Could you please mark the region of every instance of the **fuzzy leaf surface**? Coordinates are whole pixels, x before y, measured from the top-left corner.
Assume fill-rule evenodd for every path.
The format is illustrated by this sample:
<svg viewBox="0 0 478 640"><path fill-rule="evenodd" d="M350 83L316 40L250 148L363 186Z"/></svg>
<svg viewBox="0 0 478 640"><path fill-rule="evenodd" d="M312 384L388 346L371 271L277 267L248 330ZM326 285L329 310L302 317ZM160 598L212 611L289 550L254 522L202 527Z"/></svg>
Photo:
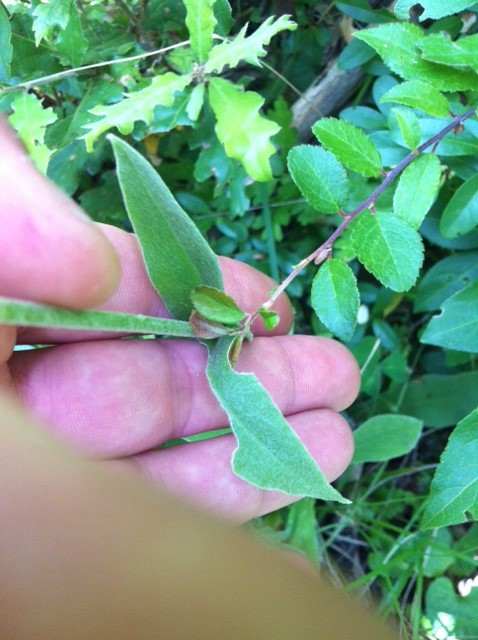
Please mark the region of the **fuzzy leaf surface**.
<svg viewBox="0 0 478 640"><path fill-rule="evenodd" d="M443 94L430 84L420 80L409 80L401 83L388 90L380 99L380 103L395 102L413 108L419 109L425 113L441 118L448 116L450 111L449 104Z"/></svg>
<svg viewBox="0 0 478 640"><path fill-rule="evenodd" d="M421 56L421 52L416 45L423 37L423 32L418 26L408 23L390 23L353 33L355 37L364 41L376 50L387 66L395 73L407 80L419 80L430 83L438 89L448 91L478 90L478 77L466 70L454 69L425 60Z"/></svg>
<svg viewBox="0 0 478 640"><path fill-rule="evenodd" d="M346 204L348 193L348 183L345 169L333 154L317 146L307 145L300 145L291 149L288 155L288 166L291 176L305 198L312 207L324 214L335 214Z"/></svg>
<svg viewBox="0 0 478 640"><path fill-rule="evenodd" d="M116 332L131 334L153 334L177 337L195 337L194 333L188 322L140 315L86 310L72 310L4 298L0 298L0 323L8 325L43 327L59 329L86 330Z"/></svg>
<svg viewBox="0 0 478 640"><path fill-rule="evenodd" d="M424 10L419 19L422 21L428 19L438 19L461 12L475 4L475 0L420 0L420 5ZM394 8L395 15L401 19L405 20L409 20L409 12L412 7L417 4L416 0L398 0Z"/></svg>
<svg viewBox="0 0 478 640"><path fill-rule="evenodd" d="M441 314L432 318L420 340L423 344L431 344L445 348L474 353L478 353L478 282L475 281L446 300L441 307Z"/></svg>
<svg viewBox="0 0 478 640"><path fill-rule="evenodd" d="M422 523L423 529L459 524L468 521L470 516L474 520L478 520L478 409L476 409L460 422L452 432L435 473Z"/></svg>
<svg viewBox="0 0 478 640"><path fill-rule="evenodd" d="M6 10L0 6L0 82L8 82L11 75L11 64L13 53L13 47L11 43L11 35L12 37L10 22Z"/></svg>
<svg viewBox="0 0 478 640"><path fill-rule="evenodd" d="M403 220L391 214L377 211L376 215L361 214L353 223L352 236L352 243L358 258L365 268L371 273L384 285L395 291L407 291L413 286L418 276L423 260L423 245L420 235Z"/></svg>
<svg viewBox="0 0 478 640"><path fill-rule="evenodd" d="M356 463L385 461L402 456L414 449L420 436L423 425L422 421L410 416L393 414L384 414L374 416L362 424L353 432L355 448L352 464Z"/></svg>
<svg viewBox="0 0 478 640"><path fill-rule="evenodd" d="M360 300L355 276L349 266L343 261L336 259L331 259L323 262L313 280L311 291L311 300L313 309L321 321L339 338L346 341L351 339L355 329Z"/></svg>
<svg viewBox="0 0 478 640"><path fill-rule="evenodd" d="M213 7L215 0L183 0L186 7L186 25L189 31L190 37L190 45L192 50L197 57L198 63L204 63L212 47L213 41L212 37L216 23Z"/></svg>
<svg viewBox="0 0 478 640"><path fill-rule="evenodd" d="M333 153L342 164L366 177L375 177L380 175L382 164L380 154L374 145L361 129L348 122L334 118L323 118L313 125L312 130L314 134L325 148Z"/></svg>
<svg viewBox="0 0 478 640"><path fill-rule="evenodd" d="M453 41L443 33L438 34L431 34L421 39L417 44L422 53L422 57L430 61L449 66L458 67L471 67L474 71L478 71L478 34L461 38L457 41Z"/></svg>
<svg viewBox="0 0 478 640"><path fill-rule="evenodd" d="M441 173L441 165L435 154L429 153L418 157L403 171L394 194L393 202L394 212L415 229L418 229L433 203L439 190Z"/></svg>
<svg viewBox="0 0 478 640"><path fill-rule="evenodd" d="M42 39L51 34L55 28L64 29L68 22L70 15L71 8L73 0L50 0L49 2L43 3L39 3L34 10L32 14L33 18L33 31L35 34L35 45L38 46Z"/></svg>
<svg viewBox="0 0 478 640"><path fill-rule="evenodd" d="M48 163L53 152L47 146L44 142L44 138L47 126L51 124L57 120L57 116L51 107L44 109L39 101L34 94L23 92L14 98L11 104L11 108L14 113L9 116L8 120L18 133L39 171L46 174Z"/></svg>
<svg viewBox="0 0 478 640"><path fill-rule="evenodd" d="M153 118L155 107L160 105L169 107L173 104L176 93L183 90L190 83L191 79L188 75L181 76L171 72L167 72L154 78L149 86L138 91L126 94L124 99L117 103L110 105L99 105L89 111L96 116L103 116L100 120L84 125L88 131L84 136L88 152L92 150L94 142L106 131L115 127L124 135L130 134L133 130L135 122L140 121L150 124Z"/></svg>
<svg viewBox="0 0 478 640"><path fill-rule="evenodd" d="M118 138L110 136L116 160L118 177L126 208L141 247L149 278L173 317L187 321L192 311L191 292L196 287L204 284L223 290L222 276L217 259L204 238L189 217L178 204L159 175L140 154L126 143Z"/></svg>
<svg viewBox="0 0 478 640"><path fill-rule="evenodd" d="M224 146L228 156L240 161L251 178L257 181L269 181L272 177L269 159L276 150L270 139L281 129L278 125L260 114L260 110L264 103L264 99L259 94L249 91L244 91L229 81L219 78L212 78L209 84L209 95L211 106L217 119L216 132L219 140Z"/></svg>
<svg viewBox="0 0 478 640"><path fill-rule="evenodd" d="M220 73L226 66L233 68L237 66L239 62L244 61L254 65L260 65L259 58L265 56L267 52L264 47L269 44L272 37L278 33L285 30L296 30L297 24L291 21L287 15L283 15L275 21L273 16L269 17L249 36L245 36L248 26L249 25L245 25L234 39L217 45L210 52L209 57L205 65L205 73L211 73L215 72Z"/></svg>
<svg viewBox="0 0 478 640"><path fill-rule="evenodd" d="M228 336L219 339L215 345L208 345L209 353L207 376L211 387L221 405L229 416L230 424L239 444L233 455L232 466L235 473L244 480L262 489L273 490L296 496L305 496L348 503L327 481L324 475L265 390L254 375L249 373L245 374L234 371L229 362L229 351L234 338Z"/></svg>
<svg viewBox="0 0 478 640"><path fill-rule="evenodd" d="M440 230L443 235L448 238L455 238L471 231L478 225L478 174L475 174L461 185L447 204L442 214L440 221Z"/></svg>
<svg viewBox="0 0 478 640"><path fill-rule="evenodd" d="M233 299L222 291L212 287L202 285L195 288L191 293L191 299L195 310L201 314L207 320L227 325L235 325L243 320L246 314L239 308Z"/></svg>

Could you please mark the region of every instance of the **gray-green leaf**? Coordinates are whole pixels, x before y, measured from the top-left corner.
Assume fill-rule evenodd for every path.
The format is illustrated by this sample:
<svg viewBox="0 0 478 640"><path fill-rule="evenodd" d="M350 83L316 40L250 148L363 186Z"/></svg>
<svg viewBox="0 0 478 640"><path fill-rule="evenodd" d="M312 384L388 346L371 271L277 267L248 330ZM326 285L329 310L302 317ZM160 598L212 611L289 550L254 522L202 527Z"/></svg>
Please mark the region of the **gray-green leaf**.
<svg viewBox="0 0 478 640"><path fill-rule="evenodd" d="M320 319L335 335L344 340L350 340L355 330L360 299L355 276L349 266L343 261L336 259L331 259L323 263L314 278L311 290L311 300L314 311Z"/></svg>
<svg viewBox="0 0 478 640"><path fill-rule="evenodd" d="M234 472L244 480L262 489L279 491L296 496L307 496L325 500L334 500L344 503L349 503L327 481L324 475L265 390L253 374L239 374L231 368L228 356L229 350L234 339L228 336L219 339L214 346L209 346L210 352L207 370L208 379L211 387L221 405L229 416L231 427L238 441L238 447L234 453L232 463Z"/></svg>
<svg viewBox="0 0 478 640"><path fill-rule="evenodd" d="M109 136L114 149L119 180L126 208L141 247L149 278L170 312L177 319L187 320L192 312L191 292L196 287L203 284L223 290L222 277L218 261L208 244L189 217L178 204L167 187L158 174L142 156L125 142L113 136Z"/></svg>
<svg viewBox="0 0 478 640"><path fill-rule="evenodd" d="M7 12L4 6L0 6L0 82L8 82L11 75L11 64L13 53L13 47L11 44L11 28Z"/></svg>
<svg viewBox="0 0 478 640"><path fill-rule="evenodd" d="M421 420L406 415L384 414L374 416L362 424L354 433L355 450L352 463L375 462L389 460L406 454L415 447L420 436L423 424Z"/></svg>

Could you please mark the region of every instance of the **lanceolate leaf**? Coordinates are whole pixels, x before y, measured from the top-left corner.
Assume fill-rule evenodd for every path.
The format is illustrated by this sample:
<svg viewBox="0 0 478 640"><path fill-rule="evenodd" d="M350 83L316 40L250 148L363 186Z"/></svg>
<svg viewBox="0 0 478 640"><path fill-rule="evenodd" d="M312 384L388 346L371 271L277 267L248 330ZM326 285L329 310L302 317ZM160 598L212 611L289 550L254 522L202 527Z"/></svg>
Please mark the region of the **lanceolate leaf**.
<svg viewBox="0 0 478 640"><path fill-rule="evenodd" d="M250 36L246 37L246 33L248 25L246 24L237 36L230 42L226 41L216 46L211 50L208 61L205 66L205 72L210 73L215 72L219 73L223 70L225 66L236 67L239 62L245 61L255 65L260 65L259 57L263 57L266 53L265 46L268 45L272 37L281 31L286 30L295 30L298 25L289 20L287 15L283 15L274 22L274 17L267 18Z"/></svg>
<svg viewBox="0 0 478 640"><path fill-rule="evenodd" d="M420 0L420 5L423 9L419 19L422 21L428 19L439 19L462 11L470 7L475 4L475 0ZM398 0L394 8L395 15L404 20L409 20L409 12L412 7L417 4L416 0Z"/></svg>
<svg viewBox="0 0 478 640"><path fill-rule="evenodd" d="M433 317L420 339L422 343L435 345L448 349L478 353L478 282L474 282L446 300L441 307L442 311L440 315Z"/></svg>
<svg viewBox="0 0 478 640"><path fill-rule="evenodd" d="M8 119L10 123L17 131L39 171L46 173L49 160L53 152L48 148L44 142L44 138L47 126L57 120L57 116L51 107L44 108L39 100L32 94L23 92L16 96L11 104L11 108L14 112Z"/></svg>
<svg viewBox="0 0 478 640"><path fill-rule="evenodd" d="M448 238L454 238L472 231L478 224L478 174L475 174L460 186L446 206L440 220L440 230L443 235Z"/></svg>
<svg viewBox="0 0 478 640"><path fill-rule="evenodd" d="M118 176L126 208L139 241L150 280L173 316L178 319L187 320L192 312L191 292L197 286L205 284L219 289L223 288L221 273L217 259L207 243L189 217L180 207L158 174L142 156L125 142L110 135L116 159Z"/></svg>
<svg viewBox="0 0 478 640"><path fill-rule="evenodd" d="M409 80L395 86L388 90L380 99L380 103L390 102L394 102L414 108L419 109L425 113L441 118L449 116L450 108L447 99L434 87L429 83L418 80Z"/></svg>
<svg viewBox="0 0 478 640"><path fill-rule="evenodd" d="M0 323L8 325L43 327L58 329L87 330L98 331L119 332L127 334L153 334L177 337L196 337L188 322L138 315L98 311L83 310L79 311L59 308L16 300L0 298Z"/></svg>
<svg viewBox="0 0 478 640"><path fill-rule="evenodd" d="M11 68L10 64L13 56L13 47L11 44L11 29L8 15L5 8L0 5L0 82L8 82L11 75Z"/></svg>
<svg viewBox="0 0 478 640"><path fill-rule="evenodd" d="M348 185L346 173L344 168L333 154L319 147L310 145L301 145L291 149L288 155L288 167L294 181L310 205L323 214L335 214L345 205L348 193Z"/></svg>
<svg viewBox="0 0 478 640"><path fill-rule="evenodd" d="M306 496L327 500L336 500L343 503L348 503L328 482L319 468L297 436L292 430L266 391L252 374L239 374L232 369L229 363L228 354L233 338L224 336L213 346L209 346L210 352L207 374L212 389L222 406L229 416L231 427L238 441L238 447L234 453L232 462L234 472L248 482L262 489L275 490L297 496Z"/></svg>
<svg viewBox="0 0 478 640"><path fill-rule="evenodd" d="M312 126L312 131L325 148L332 152L342 164L366 177L375 177L380 175L382 164L380 154L373 144L361 129L345 121L334 118L322 118Z"/></svg>
<svg viewBox="0 0 478 640"><path fill-rule="evenodd" d="M335 335L344 340L350 340L355 329L360 299L355 276L349 266L341 260L331 259L322 264L313 280L311 291L311 300L314 311L320 319Z"/></svg>
<svg viewBox="0 0 478 640"><path fill-rule="evenodd" d="M416 446L423 425L422 421L410 416L393 414L383 414L374 416L362 424L359 428L354 431L354 437L355 449L352 463L373 462L384 461L405 455Z"/></svg>
<svg viewBox="0 0 478 640"><path fill-rule="evenodd" d="M441 166L436 154L430 153L418 157L403 171L394 195L393 204L395 214L402 218L415 229L419 228L425 216L428 212L436 197L440 186Z"/></svg>
<svg viewBox="0 0 478 640"><path fill-rule="evenodd" d="M213 8L215 0L183 0L187 10L186 21L186 25L189 31L191 48L200 63L204 63L213 43L212 37L216 23L216 19L214 15Z"/></svg>
<svg viewBox="0 0 478 640"><path fill-rule="evenodd" d="M423 529L453 525L468 521L469 519L478 520L478 408L461 421L452 433L435 474L432 484L429 498L422 522Z"/></svg>
<svg viewBox="0 0 478 640"><path fill-rule="evenodd" d="M418 276L423 259L423 246L420 235L403 220L391 214L383 212L377 212L375 216L363 212L353 223L352 236L352 242L358 258L365 268L369 271L384 285L395 291L406 291L413 286Z"/></svg>
<svg viewBox="0 0 478 640"><path fill-rule="evenodd" d="M191 81L190 76L184 75L180 76L171 72L167 72L154 78L149 86L141 90L127 94L123 100L115 104L104 106L100 105L93 108L89 113L104 117L96 122L84 126L89 131L83 136L86 142L87 149L91 151L94 143L102 133L114 127L118 128L121 133L126 135L132 132L136 121L142 121L148 124L152 121L155 107L159 105L169 106L173 104L176 93L184 89Z"/></svg>
<svg viewBox="0 0 478 640"><path fill-rule="evenodd" d="M70 12L73 0L50 0L49 2L43 3L39 3L33 11L33 30L35 34L35 43L37 47L44 37L50 35L55 28L65 29L70 16Z"/></svg>
<svg viewBox="0 0 478 640"><path fill-rule="evenodd" d="M406 80L419 80L430 83L438 89L449 91L456 91L478 89L478 76L465 70L454 69L425 60L421 57L421 52L416 45L423 37L423 32L418 26L408 23L390 23L353 33L355 37L361 39L374 48L391 70Z"/></svg>
<svg viewBox="0 0 478 640"><path fill-rule="evenodd" d="M243 165L250 177L257 181L266 181L272 179L269 158L276 150L270 139L274 135L280 130L279 125L263 117L259 111L265 101L259 94L249 91L244 91L239 87L228 81L220 78L212 78L209 84L209 96L211 105L217 120L216 131L218 138L225 148L227 155L232 158L239 160Z"/></svg>

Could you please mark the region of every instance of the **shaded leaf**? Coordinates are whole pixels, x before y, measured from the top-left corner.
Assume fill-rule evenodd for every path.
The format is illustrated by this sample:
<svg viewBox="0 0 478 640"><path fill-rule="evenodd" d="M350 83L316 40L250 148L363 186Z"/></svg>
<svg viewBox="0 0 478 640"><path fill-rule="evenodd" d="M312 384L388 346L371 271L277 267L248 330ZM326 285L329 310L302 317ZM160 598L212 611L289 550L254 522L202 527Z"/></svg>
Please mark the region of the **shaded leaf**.
<svg viewBox="0 0 478 640"><path fill-rule="evenodd" d="M142 156L125 142L111 135L110 138L116 159L118 176L126 208L139 241L150 280L173 316L178 319L187 320L193 309L190 297L193 289L200 285L205 284L219 289L223 288L221 271L216 257L205 240L189 217L180 207L158 174Z"/></svg>
<svg viewBox="0 0 478 640"><path fill-rule="evenodd" d="M352 463L376 462L389 460L406 454L414 449L420 436L423 424L419 419L405 415L383 414L374 416L362 424L353 432L355 447Z"/></svg>
<svg viewBox="0 0 478 640"><path fill-rule="evenodd" d="M478 520L478 409L476 409L460 422L451 434L436 471L431 487L430 494L423 517L422 524L422 529L453 525L466 522L471 518ZM466 464L463 463L466 454Z"/></svg>
<svg viewBox="0 0 478 640"><path fill-rule="evenodd" d="M154 77L149 86L136 92L126 94L124 100L111 105L98 105L89 111L96 116L104 116L99 120L88 124L83 127L89 131L83 136L85 140L88 151L92 150L94 143L100 135L112 128L116 127L124 135L130 134L133 130L135 122L140 121L150 124L153 119L155 107L159 105L172 106L176 93L184 89L190 83L191 79L188 75L180 76L170 72Z"/></svg>
<svg viewBox="0 0 478 640"><path fill-rule="evenodd" d="M453 295L444 302L441 307L441 314L431 319L420 339L422 343L435 345L448 349L478 353L478 282L474 282Z"/></svg>
<svg viewBox="0 0 478 640"><path fill-rule="evenodd" d="M300 145L291 149L288 155L288 168L294 181L310 205L322 213L329 214L335 214L346 204L348 193L348 185L346 173L343 167L333 154L319 147L310 145Z"/></svg>
<svg viewBox="0 0 478 640"><path fill-rule="evenodd" d="M445 117L449 115L450 109L447 99L434 87L429 83L419 80L409 80L401 83L391 88L380 99L380 103L395 102L414 108L419 109L425 113L438 117Z"/></svg>
<svg viewBox="0 0 478 640"><path fill-rule="evenodd" d="M254 65L260 65L259 58L267 54L264 47L269 44L272 37L281 31L286 30L296 30L297 24L289 20L289 16L283 15L274 21L274 16L268 17L251 35L246 37L247 24L243 27L237 36L233 40L224 42L214 47L211 51L208 59L205 65L205 72L210 73L215 72L220 73L226 65L232 68L237 66L239 62L244 61Z"/></svg>
<svg viewBox="0 0 478 640"><path fill-rule="evenodd" d="M366 177L375 177L380 175L382 167L381 157L374 145L361 129L348 122L332 118L322 118L312 126L312 131L325 148L332 152L342 164Z"/></svg>
<svg viewBox="0 0 478 640"><path fill-rule="evenodd" d="M209 286L201 285L191 291L191 298L194 308L198 312L207 320L227 325L235 325L241 322L247 315L240 309L232 298L222 291Z"/></svg>
<svg viewBox="0 0 478 640"><path fill-rule="evenodd" d="M418 4L416 0L398 0L394 8L395 15L401 19L408 20L410 10L414 5L419 4L424 10L420 17L421 21L431 18L437 19L457 13L470 7L475 4L475 0L421 0Z"/></svg>
<svg viewBox="0 0 478 640"><path fill-rule="evenodd" d="M349 502L330 486L322 472L269 396L252 373L241 374L234 371L229 364L228 353L234 338L225 337L218 340L214 346L209 346L210 353L207 369L209 383L219 402L229 416L231 427L238 441L238 447L234 453L232 463L234 472L243 479L259 488L280 491L289 495L313 497L326 500L336 500L343 503Z"/></svg>
<svg viewBox="0 0 478 640"><path fill-rule="evenodd" d="M59 329L86 330L116 332L128 334L153 334L177 337L194 337L194 334L188 322L147 316L99 311L82 310L78 311L4 298L0 298L0 320L1 324L22 326L45 327Z"/></svg>
<svg viewBox="0 0 478 640"><path fill-rule="evenodd" d="M200 63L204 63L212 47L213 41L212 37L216 23L213 7L215 0L183 0L186 7L186 25L189 31L191 48Z"/></svg>
<svg viewBox="0 0 478 640"><path fill-rule="evenodd" d="M22 92L15 97L10 106L14 113L9 116L8 120L12 126L16 129L31 157L38 169L45 174L47 169L48 163L53 151L48 148L44 141L46 127L57 120L57 116L51 107L44 109L40 101L33 94Z"/></svg>
<svg viewBox="0 0 478 640"><path fill-rule="evenodd" d="M11 72L11 64L13 53L13 47L11 43L11 36L12 36L10 23L7 12L3 6L0 6L0 82L7 82L10 80Z"/></svg>
<svg viewBox="0 0 478 640"><path fill-rule="evenodd" d="M454 238L472 231L478 224L478 173L464 182L458 189L447 204L442 214L440 221L440 230L443 235L448 238Z"/></svg>
<svg viewBox="0 0 478 640"><path fill-rule="evenodd" d="M436 638L446 638L467 639L471 640L478 637L478 619L476 613L478 609L478 590L474 587L466 598L457 592L451 580L445 577L439 577L430 584L426 592L425 609L427 617L430 621Z"/></svg>
<svg viewBox="0 0 478 640"><path fill-rule="evenodd" d="M350 340L355 330L360 299L355 276L349 266L343 261L336 259L332 259L324 262L319 269L313 280L311 291L311 300L313 309L319 318L335 335L344 340Z"/></svg>
<svg viewBox="0 0 478 640"><path fill-rule="evenodd" d="M35 34L35 43L37 47L42 39L52 34L55 29L64 29L67 25L70 15L71 8L73 0L50 0L49 2L37 4L32 14L33 20L33 31Z"/></svg>
<svg viewBox="0 0 478 640"><path fill-rule="evenodd" d="M193 311L189 319L189 322L197 338L209 340L210 339L215 339L222 336L232 334L234 327L228 327L221 323L208 320L196 311Z"/></svg>
<svg viewBox="0 0 478 640"><path fill-rule="evenodd" d="M430 83L438 89L449 91L458 91L474 89L478 89L478 77L464 70L454 69L428 61L423 59L417 45L424 35L422 30L416 25L408 23L390 23L373 28L354 32L354 37L364 41L376 50L388 67L395 73L407 80L419 80Z"/></svg>
<svg viewBox="0 0 478 640"><path fill-rule="evenodd" d="M228 0L216 0L213 7L214 9L214 15L217 22L217 26L216 30L218 34L222 36L226 36L229 32L233 26L234 22L232 15L231 7Z"/></svg>
<svg viewBox="0 0 478 640"><path fill-rule="evenodd" d="M84 56L88 48L89 43L83 33L80 14L74 2L71 7L71 13L66 27L59 32L56 44L56 50L60 55L60 60L63 64L75 67L80 66L83 62Z"/></svg>
<svg viewBox="0 0 478 640"><path fill-rule="evenodd" d="M415 229L419 228L425 216L434 202L439 190L441 174L441 165L435 154L430 153L419 156L403 171L394 194L393 205L395 214L402 218Z"/></svg>
<svg viewBox="0 0 478 640"><path fill-rule="evenodd" d="M280 130L280 126L264 117L259 112L264 103L264 99L257 93L243 90L229 81L219 78L212 78L209 84L209 95L211 106L217 119L216 130L218 138L225 148L227 155L240 161L243 165L250 177L257 181L266 181L272 178L269 162L269 158L276 150L270 139L274 135Z"/></svg>
<svg viewBox="0 0 478 640"><path fill-rule="evenodd" d="M384 285L395 291L406 291L412 287L418 276L423 259L423 245L420 235L403 220L391 214L378 211L376 215L365 214L359 215L352 225L352 242L358 258L365 268L377 278Z"/></svg>

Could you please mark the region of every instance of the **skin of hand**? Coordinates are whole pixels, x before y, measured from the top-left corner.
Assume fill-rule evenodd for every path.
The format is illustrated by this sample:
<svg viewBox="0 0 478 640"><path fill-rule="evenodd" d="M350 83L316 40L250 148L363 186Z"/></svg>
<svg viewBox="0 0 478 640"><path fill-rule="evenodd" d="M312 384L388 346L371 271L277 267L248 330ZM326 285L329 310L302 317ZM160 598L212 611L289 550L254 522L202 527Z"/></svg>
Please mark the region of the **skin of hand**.
<svg viewBox="0 0 478 640"><path fill-rule="evenodd" d="M185 341L124 341L112 335L7 327L0 327L0 575L0 626L3 638L158 638L220 638L228 628L227 638L310 638L320 618L315 611L323 601L331 629L346 629L344 608L354 612L350 628L357 629L357 615L369 631L363 638L388 638L377 622L326 587L318 598L317 582L278 561L239 531L232 531L176 501L173 495L231 521L241 522L293 502L292 497L251 487L232 474L229 461L235 445L231 436L158 451L153 448L169 439L227 426L227 419L208 388L204 373L206 358L203 346ZM118 229L92 224L74 203L38 174L10 130L0 122L0 262L0 295L73 308L97 308L166 317L167 311L149 283L135 237ZM350 461L353 445L349 429L339 412L354 400L360 383L357 365L346 349L333 341L303 336L287 336L292 320L291 306L284 295L275 306L282 319L272 335L257 323L253 345L245 347L237 369L256 373L329 479L337 478ZM248 312L265 300L273 282L246 265L221 259L226 290ZM15 344L40 343L57 345L47 349L13 352Z"/></svg>

